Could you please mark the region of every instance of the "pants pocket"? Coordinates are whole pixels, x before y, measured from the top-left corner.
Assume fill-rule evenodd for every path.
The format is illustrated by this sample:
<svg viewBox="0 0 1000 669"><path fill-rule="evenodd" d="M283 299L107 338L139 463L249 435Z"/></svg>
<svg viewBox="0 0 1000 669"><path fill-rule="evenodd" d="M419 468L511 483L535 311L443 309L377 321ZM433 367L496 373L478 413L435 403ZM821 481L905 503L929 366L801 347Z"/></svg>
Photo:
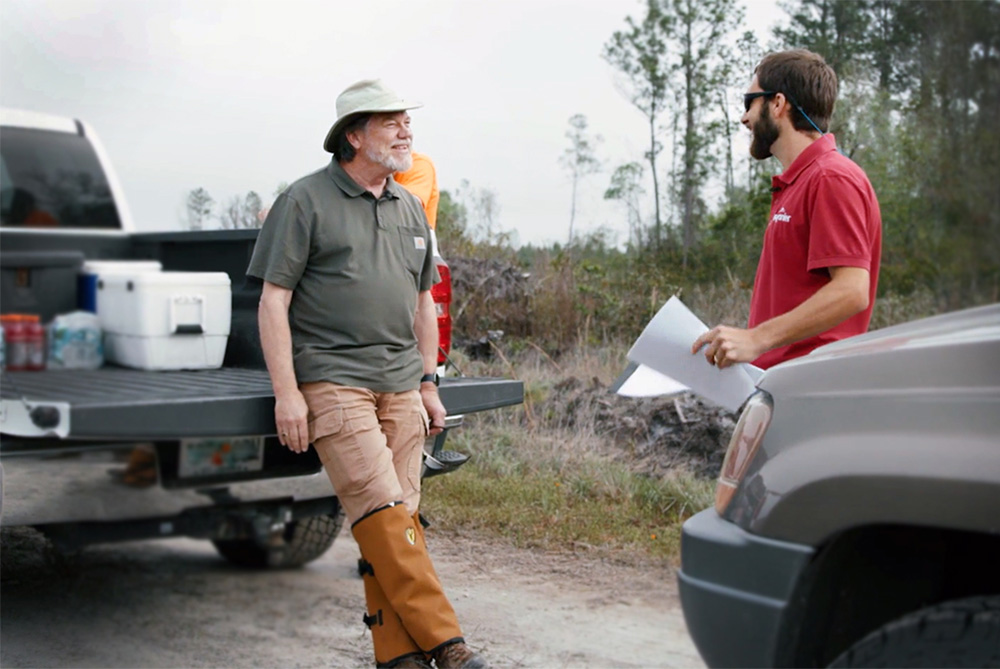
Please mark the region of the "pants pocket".
<svg viewBox="0 0 1000 669"><path fill-rule="evenodd" d="M329 436L337 434L342 431L344 424L344 415L343 408L339 406L334 406L327 411L320 415L312 417L308 422L309 441L314 444L320 439Z"/></svg>
<svg viewBox="0 0 1000 669"><path fill-rule="evenodd" d="M413 489L419 491L421 486L421 475L423 463L424 443L429 435L428 416L421 404L418 411L413 414L414 428L417 435L418 446L412 450L407 466L406 476L408 482Z"/></svg>
<svg viewBox="0 0 1000 669"><path fill-rule="evenodd" d="M323 421L317 418L317 438L314 446L338 495L344 497L362 496L370 493L381 499L385 498L384 503L398 499L398 484L392 468L392 460L389 452L385 447L385 440L380 430L378 420L373 412L345 410L338 431L319 437L323 430L319 426L328 428L337 426L337 420Z"/></svg>

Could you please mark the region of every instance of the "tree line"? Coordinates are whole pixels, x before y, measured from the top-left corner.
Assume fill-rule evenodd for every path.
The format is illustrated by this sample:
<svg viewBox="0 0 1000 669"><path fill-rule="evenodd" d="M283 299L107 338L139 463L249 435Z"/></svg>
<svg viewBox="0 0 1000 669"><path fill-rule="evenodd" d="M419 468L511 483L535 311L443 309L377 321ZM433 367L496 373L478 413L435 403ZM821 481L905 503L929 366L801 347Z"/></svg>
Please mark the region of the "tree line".
<svg viewBox="0 0 1000 669"><path fill-rule="evenodd" d="M217 203L205 188L197 187L188 192L185 201L185 213L183 221L188 230L199 230L217 228L227 229L260 228L268 210L259 194L252 190L243 195L234 195L223 203ZM287 183L281 183L274 192L275 197L287 188Z"/></svg>
<svg viewBox="0 0 1000 669"><path fill-rule="evenodd" d="M947 308L1000 298L1000 133L996 127L1000 102L1000 4L995 0L795 0L781 4L787 19L775 30L766 51L803 47L822 54L838 74L841 91L830 129L842 150L866 170L879 196L884 230L882 292L932 291ZM743 9L733 0L646 0L642 15L628 16L603 46L602 55L617 73L620 92L646 117L648 132L645 154L612 170L603 197L620 202L630 223L627 255L681 270L685 281L752 280L770 204L770 176L781 169L776 160L733 159L733 139L741 129L739 99L765 49L744 26ZM581 159L592 148L571 133L568 153ZM711 202L706 194L710 185L721 185L721 196ZM582 113L570 119L571 129L587 128Z"/></svg>
<svg viewBox="0 0 1000 669"><path fill-rule="evenodd" d="M1000 102L1000 3L995 0L792 0L781 5L785 17L765 47L745 28L742 9L732 0L645 0L641 14L626 17L599 52L618 75L618 89L645 116L647 130L644 154L609 169L599 157L600 139L581 112L569 118L566 150L558 158L572 182L568 241L542 247L505 245L494 220L484 227L475 196L442 192L438 234L447 256L503 260L524 269L523 297L503 301L458 295L477 303L460 306L456 330L471 338L498 328L558 352L588 341L632 340L668 296L677 292L706 321L744 325L771 200L771 176L782 168L775 158L760 162L732 151L743 111L740 101L764 52L803 47L822 54L839 75L840 94L830 127L840 148L867 172L879 197L883 222L883 256L872 328L1000 299L1000 131L996 127ZM624 249L604 228L582 234L577 230L579 191L600 183L597 172L605 172L604 198L619 203L630 233Z"/></svg>

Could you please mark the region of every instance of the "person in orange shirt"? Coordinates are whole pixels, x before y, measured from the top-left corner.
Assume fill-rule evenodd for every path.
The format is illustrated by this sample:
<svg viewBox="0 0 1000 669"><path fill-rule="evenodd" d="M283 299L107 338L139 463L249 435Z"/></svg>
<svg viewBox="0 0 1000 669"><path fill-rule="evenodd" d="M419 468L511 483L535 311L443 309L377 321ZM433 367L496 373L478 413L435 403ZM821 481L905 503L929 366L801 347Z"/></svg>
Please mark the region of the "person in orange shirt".
<svg viewBox="0 0 1000 669"><path fill-rule="evenodd" d="M15 188L11 201L9 218L12 224L35 227L53 227L58 226L58 221L52 214L38 208L35 196L30 192L21 188Z"/></svg>
<svg viewBox="0 0 1000 669"><path fill-rule="evenodd" d="M439 192L434 164L426 155L414 152L412 156L413 161L410 169L403 172L398 172L393 175L393 179L418 198L423 205L429 227L433 230L436 228L436 222L439 199Z"/></svg>

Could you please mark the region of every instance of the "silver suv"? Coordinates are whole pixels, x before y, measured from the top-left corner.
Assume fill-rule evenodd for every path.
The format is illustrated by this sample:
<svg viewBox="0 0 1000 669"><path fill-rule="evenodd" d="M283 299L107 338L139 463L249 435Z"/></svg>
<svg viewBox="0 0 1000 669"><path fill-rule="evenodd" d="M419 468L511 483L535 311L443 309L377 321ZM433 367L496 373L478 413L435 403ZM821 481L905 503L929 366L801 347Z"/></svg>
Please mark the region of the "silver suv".
<svg viewBox="0 0 1000 669"><path fill-rule="evenodd" d="M732 439L717 486L715 507L693 516L683 527L680 593L689 631L708 666L931 666L1000 667L1000 303L895 326L825 346L804 357L772 368L758 382L758 392L747 401Z"/></svg>

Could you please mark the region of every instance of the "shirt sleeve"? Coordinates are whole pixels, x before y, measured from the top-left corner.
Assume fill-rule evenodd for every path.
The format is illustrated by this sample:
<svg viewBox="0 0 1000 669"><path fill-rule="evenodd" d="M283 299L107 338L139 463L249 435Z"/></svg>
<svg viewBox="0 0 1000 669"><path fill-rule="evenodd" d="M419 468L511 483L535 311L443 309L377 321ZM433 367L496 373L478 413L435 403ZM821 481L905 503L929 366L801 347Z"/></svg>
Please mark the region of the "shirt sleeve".
<svg viewBox="0 0 1000 669"><path fill-rule="evenodd" d="M851 179L842 177L829 177L820 180L811 206L807 269L811 271L842 266L863 268L870 271L873 259L871 225L872 215L869 204L869 199L859 185Z"/></svg>
<svg viewBox="0 0 1000 669"><path fill-rule="evenodd" d="M294 290L306 267L308 261L311 241L311 229L307 218L296 201L283 192L276 200L269 212L260 231L247 272L249 276L256 277L290 290Z"/></svg>
<svg viewBox="0 0 1000 669"><path fill-rule="evenodd" d="M431 239L430 229L426 228L428 232L426 239L427 252L425 253L424 262L421 271L419 283L419 291L422 292L429 290L435 284L439 283L441 279L436 266Z"/></svg>

